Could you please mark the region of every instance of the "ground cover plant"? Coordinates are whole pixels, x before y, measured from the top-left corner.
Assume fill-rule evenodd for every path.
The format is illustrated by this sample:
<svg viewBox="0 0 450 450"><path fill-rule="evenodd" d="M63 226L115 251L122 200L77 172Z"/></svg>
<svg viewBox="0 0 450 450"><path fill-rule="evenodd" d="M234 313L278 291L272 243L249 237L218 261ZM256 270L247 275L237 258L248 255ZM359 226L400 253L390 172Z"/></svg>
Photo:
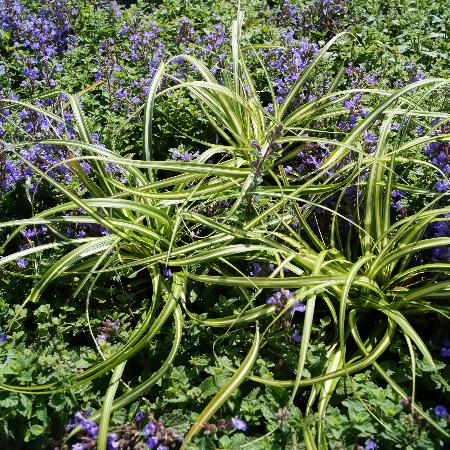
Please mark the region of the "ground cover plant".
<svg viewBox="0 0 450 450"><path fill-rule="evenodd" d="M406 2L397 18L394 5L351 2L249 2L242 6L213 2L138 2L127 5L68 1L35 3L4 0L0 4L2 62L0 68L1 259L0 390L1 440L16 448L100 449L327 448L444 448L449 444L448 327L449 269L449 92L444 3L434 2L428 16L414 14L422 2ZM206 18L216 5L220 9L210 22ZM432 23L436 28L429 36L421 32ZM363 7L373 11L366 21Z"/></svg>

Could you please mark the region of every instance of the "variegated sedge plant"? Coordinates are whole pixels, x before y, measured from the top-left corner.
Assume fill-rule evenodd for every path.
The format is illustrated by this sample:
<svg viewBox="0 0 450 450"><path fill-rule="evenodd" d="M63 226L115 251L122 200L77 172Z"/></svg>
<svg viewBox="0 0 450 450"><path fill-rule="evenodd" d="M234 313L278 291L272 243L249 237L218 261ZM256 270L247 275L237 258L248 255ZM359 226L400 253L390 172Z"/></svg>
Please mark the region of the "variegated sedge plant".
<svg viewBox="0 0 450 450"><path fill-rule="evenodd" d="M408 393L395 383L377 362L390 345L396 333L404 337L415 361L414 346L433 368L433 356L407 317L430 314L449 319L450 263L413 264L412 257L420 251L450 244L450 237L424 239L425 227L450 212L447 194L432 193L420 186L406 185L401 176L401 165L426 164L411 157L411 151L431 141L450 139L450 134L407 140L408 133L399 133L394 140L389 132L394 119L439 117L443 124L450 116L423 108L424 99L445 87L447 81L439 79L422 80L395 91L368 89L338 90L341 81L337 78L325 95L295 107L296 97L344 33L328 42L304 71L282 103L278 105L265 67L274 112L266 112L246 64L247 52L258 52L253 46L241 46L242 13L232 25L232 56L223 80L218 81L201 61L187 54L178 55L196 68L202 79L182 82L170 76L170 60L160 65L154 77L145 106L143 159L131 159L94 144L77 96L69 95L66 106L76 119L77 140L60 137L38 141L5 142L5 147L32 169L37 176L63 194L68 201L26 219L1 223L2 228L15 228L1 246L2 252L24 226L46 225L56 232L60 224L99 224L109 231L107 236L57 240L1 257L0 266L27 255L64 248L68 251L37 280L23 304L37 304L46 288L61 277L78 277L80 281L73 293L75 298L85 286L92 290L103 274L147 272L152 284L152 302L125 344L117 352L72 378L67 385L0 385L3 390L25 394L44 395L69 390L100 377L112 377L101 408L89 417L99 423L98 450L106 449L110 414L145 395L167 372L177 354L182 337L183 321L194 321L203 326L226 330L246 327L255 331L247 354L238 367L229 367L229 380L199 414L180 447L185 449L204 425L244 381L291 389L290 402L294 403L299 392L307 390L310 399L304 412L304 439L307 449L328 448L323 426L327 406L339 380L371 366L403 399L412 396L412 412L421 416L448 438L449 434L416 403L414 387ZM221 138L219 144L198 143L201 154L193 162L157 161L153 159L153 121L158 99L175 89L187 90ZM268 379L251 372L265 339L296 301L307 303L296 369L290 379ZM173 347L159 369L148 379L117 394L126 362L154 340L162 327L174 329ZM222 318L205 318L191 312L185 295L192 285L236 286L241 293L240 313ZM18 150L36 144L67 147L69 157L62 162L85 189L85 196L76 193L22 157ZM318 305L328 308L333 319L335 334L326 338L327 360L323 374L307 376L307 352ZM339 140L322 125L324 120L343 115L342 101L358 92L371 98L372 107L366 117ZM287 175L283 169L305 143L328 144L332 150L319 168L306 176ZM391 192L396 187L431 198L419 212L395 222L391 216ZM264 289L290 289L296 291L282 312L261 300ZM350 221L339 209L345 190L354 186L361 195L358 213ZM270 276L250 277L238 267L241 260L272 263ZM220 200L229 200L231 207L219 217L210 218L197 212L198 204L212 204ZM361 143L363 134L378 122L379 137L374 154L365 152ZM310 224L317 212L326 212L332 219L327 240ZM57 124L65 119L29 103L1 99L11 107L25 107L43 114ZM122 167L128 182L120 182L104 169L107 162ZM187 237L199 226L205 227L207 235L189 242ZM178 269L168 280L159 273L162 265ZM360 328L370 316L376 317L376 325L369 330ZM89 161L93 167L90 175L83 172L79 161ZM339 231L342 221L348 221L347 240ZM161 91L161 80L173 78L171 86ZM327 201L333 196L338 199L330 207ZM79 431L79 426L68 435L69 439Z"/></svg>

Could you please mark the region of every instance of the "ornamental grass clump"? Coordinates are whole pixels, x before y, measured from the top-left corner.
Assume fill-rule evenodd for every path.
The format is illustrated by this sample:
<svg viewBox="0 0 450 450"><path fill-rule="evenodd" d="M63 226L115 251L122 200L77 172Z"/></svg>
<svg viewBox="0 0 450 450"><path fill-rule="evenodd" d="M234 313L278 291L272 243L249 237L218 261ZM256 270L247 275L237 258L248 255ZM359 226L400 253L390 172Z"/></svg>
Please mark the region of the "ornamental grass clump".
<svg viewBox="0 0 450 450"><path fill-rule="evenodd" d="M404 339L415 362L418 353L437 372L432 354L413 324L416 317L439 316L448 320L450 289L448 260L427 259L436 248L449 248L449 235L424 238L429 225L449 221L449 190L434 190L406 183L403 170L415 165L425 168L448 184L448 177L437 165L413 157L416 150L433 142L449 142L449 133L433 133L410 140L408 131L416 121L432 132L439 125L426 125L431 118L440 118L439 129L450 119L447 114L428 110L426 99L447 88L443 79L423 79L394 91L366 88L341 89L340 76L319 96L305 99L303 89L333 51L333 45L348 35L340 33L316 52L284 97L279 99L263 63L269 102L263 100L246 65L247 53L268 50L241 44L242 13L232 25L232 51L219 80L200 59L186 53L160 63L149 87L144 112L142 159L127 157L94 143L77 96L68 95L63 108L73 116L74 137L53 137L35 141L2 139L2 156L26 165L41 182L50 186L65 199L27 219L3 222L0 227L13 230L1 245L2 252L11 247L24 230L46 228L53 238L1 257L0 266L43 252L58 251L61 256L36 279L21 308L37 305L48 287L60 279L77 279L70 301L85 291L88 305L93 288L112 277L128 278L132 286L143 278L151 284L152 297L144 314L115 351L105 354L103 360L81 372L69 375L66 385L54 383L31 385L2 383L2 389L23 394L50 394L74 389L102 377L111 377L100 408L82 419L99 426L82 439L96 438L97 449L107 449L108 441L125 438L109 434L111 414L142 397L167 373L178 353L185 321L219 330L214 354L219 354L224 341L251 330L253 339L243 338L239 349L246 349L239 364L226 366L230 378L202 409L179 445L182 450L201 432L205 433L215 414L244 382L280 387L290 391L289 405L301 406L304 440L308 449L328 447L323 425L328 406L339 380L370 367L402 398L410 400L411 410L448 438L449 432L422 409L413 384L407 393L378 362L397 335ZM216 143L192 142L196 150L167 161L154 161L154 117L160 99L177 90L187 91L217 135ZM156 340L161 330L172 329L172 347L168 355L154 354L162 364L149 378L140 382L122 379L128 361ZM234 293L233 313L219 317L191 300L190 292L201 293L212 286L218 291ZM293 348L297 359L284 362L283 378L258 374L255 361L275 358L268 348ZM51 167L41 167L22 154L35 145L59 149L66 156ZM391 200L396 190L423 197L421 209L405 217L397 216ZM172 62L182 60L196 68L196 79L181 81L171 75ZM324 357L314 368L309 368L309 347L319 338ZM122 322L107 320L98 328L103 340L122 329ZM366 112L356 118L349 128L339 125L364 98ZM49 172L63 166L80 185L75 188ZM89 224L101 227L105 232L68 235L64 231ZM313 327L326 311L333 321L318 337ZM295 170L299 156L311 151L315 160L305 169ZM174 436L164 437L148 432L149 448L160 442L175 444ZM249 433L253 427L235 414L230 423L235 429ZM29 102L26 107L62 124L65 116L55 116ZM14 100L0 100L13 110L25 104ZM68 440L85 428L80 424L69 431ZM375 442L369 439L365 448L375 448ZM311 146L318 146L322 153L318 157ZM275 418L282 423L289 414L280 415ZM110 165L119 168L114 173L106 169ZM393 123L403 123L393 132Z"/></svg>

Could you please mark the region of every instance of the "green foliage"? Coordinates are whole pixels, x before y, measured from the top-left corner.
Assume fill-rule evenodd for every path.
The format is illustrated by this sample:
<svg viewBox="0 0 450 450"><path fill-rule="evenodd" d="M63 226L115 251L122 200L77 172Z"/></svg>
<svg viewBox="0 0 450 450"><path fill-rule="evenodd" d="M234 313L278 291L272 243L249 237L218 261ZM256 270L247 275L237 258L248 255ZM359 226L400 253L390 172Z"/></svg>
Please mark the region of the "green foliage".
<svg viewBox="0 0 450 450"><path fill-rule="evenodd" d="M448 236L427 238L425 229L448 212L448 194L438 194L423 184L422 175L433 176L414 155L423 143L438 139L448 142L450 135L420 139L411 130L415 124L433 130L430 118L449 116L431 108L429 99L445 91L447 81L438 78L422 80L398 89L348 89L338 76L329 91L298 105L297 98L317 73L335 64L331 55L337 42L350 46L347 34L339 34L325 45L279 105L271 88L271 80L264 66L254 72L247 63L255 56L247 45L242 14L233 23L230 53L222 79L215 78L202 60L184 53L183 58L196 68L196 74L166 85L173 66L163 61L153 79L144 109L142 141L134 135L138 123L111 113L104 121L96 118L104 101L89 92L69 97L66 106L74 116L76 138L64 135L41 138L39 144L71 149L63 163L76 181L70 185L56 180L20 155L20 150L36 144L11 132L6 149L35 172L53 195L54 204L33 205L30 219L2 220L5 286L23 277L20 292L9 292L2 301L1 330L8 333L8 341L0 349L1 435L8 444L19 436L37 448L73 443L79 425L59 443L49 437L63 434L63 424L75 410L93 408L88 417L100 423L99 446L105 449L108 430L118 430L141 407L186 437L180 448L351 448L373 437L381 448L410 448L444 447L449 437L445 421L436 418L428 397L433 389L448 400L447 368L435 358L437 342L444 340L424 320L448 323L449 262L420 262L427 251L450 244ZM329 152L322 164L304 176L284 171L306 144L327 144ZM365 96L368 112L351 131L338 131L337 123L346 113L340 105L358 92ZM391 207L391 191L401 186L419 197L408 217L397 217ZM37 242L25 250L16 250L21 229L45 224L51 231L52 242ZM206 125L193 131L190 142L173 135L166 143L162 123L176 123L176 116L185 125L190 118ZM203 431L206 422L238 416L247 421L249 433L228 429L209 436ZM103 342L94 336L105 317L121 320L120 330ZM107 231L89 236L67 237L66 227L92 223ZM114 34L114 28L96 29L98 18L90 9L84 18L90 42L97 33ZM184 152L200 151L191 161L165 161L168 150ZM92 143L91 125L106 127L106 147ZM10 263L24 255L33 259L32 268L15 274ZM367 150L364 138L367 131L376 131L378 139L373 153ZM284 300L282 307L265 301L278 289ZM342 193L354 189L356 201L347 206ZM263 267L259 276L249 276L251 261ZM168 12L178 18L178 2L167 2ZM106 163L118 165L124 178L106 170ZM290 311L299 301L306 306L305 316ZM79 97L95 117L85 120ZM19 421L12 430L8 417L16 409ZM92 172L85 174L78 163L90 161ZM0 100L12 109L23 106L15 100ZM391 131L395 120L403 124L398 135ZM300 344L291 339L295 330L303 336ZM274 106L272 113L265 108L267 95ZM224 13L233 9L232 4L223 4Z"/></svg>

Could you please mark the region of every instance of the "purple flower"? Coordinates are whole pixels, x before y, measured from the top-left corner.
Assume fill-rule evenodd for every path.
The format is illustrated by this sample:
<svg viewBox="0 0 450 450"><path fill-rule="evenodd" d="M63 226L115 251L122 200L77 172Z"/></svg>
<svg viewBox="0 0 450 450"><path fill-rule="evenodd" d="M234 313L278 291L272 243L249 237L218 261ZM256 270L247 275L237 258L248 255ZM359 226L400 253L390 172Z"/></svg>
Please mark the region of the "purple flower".
<svg viewBox="0 0 450 450"><path fill-rule="evenodd" d="M68 432L79 425L84 420L86 416L90 414L90 410L88 410L83 413L79 412L79 411L74 414L74 418L68 422L68 423L65 428L65 431Z"/></svg>
<svg viewBox="0 0 450 450"><path fill-rule="evenodd" d="M434 248L432 252L432 260L435 261L450 261L450 247L448 246L441 246Z"/></svg>
<svg viewBox="0 0 450 450"><path fill-rule="evenodd" d="M150 437L146 442L147 446L151 449L153 449L157 446L158 442L158 439L155 437Z"/></svg>
<svg viewBox="0 0 450 450"><path fill-rule="evenodd" d="M292 308L292 312L301 312L301 313L305 312L306 308L307 307L303 304L297 301L298 302L295 302Z"/></svg>
<svg viewBox="0 0 450 450"><path fill-rule="evenodd" d="M63 115L65 120L69 122L73 119L73 114L69 113L71 112L65 111Z"/></svg>
<svg viewBox="0 0 450 450"><path fill-rule="evenodd" d="M144 413L140 411L138 411L135 416L135 421L138 422L142 421L142 420L144 417Z"/></svg>
<svg viewBox="0 0 450 450"><path fill-rule="evenodd" d="M378 446L375 441L372 440L372 439L368 439L365 441L365 445L364 450L374 450L379 447Z"/></svg>
<svg viewBox="0 0 450 450"><path fill-rule="evenodd" d="M446 181L440 182L442 181L438 181L436 184L436 190L442 192L447 190L449 186L449 183Z"/></svg>
<svg viewBox="0 0 450 450"><path fill-rule="evenodd" d="M117 333L119 329L120 323L120 319L117 319L113 322L107 321L111 324L110 325L111 330Z"/></svg>
<svg viewBox="0 0 450 450"><path fill-rule="evenodd" d="M294 330L294 333L292 334L292 338L295 343L300 343L302 339L302 337L299 332L298 330Z"/></svg>
<svg viewBox="0 0 450 450"><path fill-rule="evenodd" d="M173 275L173 274L170 268L166 266L167 267L165 267L161 270L161 274L162 273L164 277L169 278Z"/></svg>
<svg viewBox="0 0 450 450"><path fill-rule="evenodd" d="M8 335L7 335L4 333L0 332L0 346L2 346L6 343L8 339Z"/></svg>
<svg viewBox="0 0 450 450"><path fill-rule="evenodd" d="M422 70L418 70L416 74L411 80L413 82L420 81L418 80L422 80L426 77L425 76Z"/></svg>
<svg viewBox="0 0 450 450"><path fill-rule="evenodd" d="M443 405L437 405L434 410L436 415L443 418L448 418L449 416L449 415L446 409Z"/></svg>
<svg viewBox="0 0 450 450"><path fill-rule="evenodd" d="M109 335L105 334L102 333L102 334L97 335L97 339L96 339L99 344L101 340L103 342L106 343L109 337Z"/></svg>
<svg viewBox="0 0 450 450"><path fill-rule="evenodd" d="M119 449L118 435L114 433L109 433L107 437L107 450L114 450Z"/></svg>
<svg viewBox="0 0 450 450"><path fill-rule="evenodd" d="M92 421L88 419L83 419L80 424L81 427L92 436L95 437L97 437L98 433L98 424L97 424Z"/></svg>
<svg viewBox="0 0 450 450"><path fill-rule="evenodd" d="M376 142L377 142L377 138L375 134L373 133L369 133L365 135L365 141L368 143L372 144Z"/></svg>
<svg viewBox="0 0 450 450"><path fill-rule="evenodd" d="M393 196L391 197L398 198L405 198L405 193L401 191L397 190L392 190L391 195Z"/></svg>
<svg viewBox="0 0 450 450"><path fill-rule="evenodd" d="M182 154L180 159L185 162L187 161L191 161L199 156L199 152L192 153L188 152L186 152Z"/></svg>
<svg viewBox="0 0 450 450"><path fill-rule="evenodd" d="M38 78L39 74L39 70L36 68L31 68L25 67L23 70L23 74L27 77L32 80L36 80Z"/></svg>
<svg viewBox="0 0 450 450"><path fill-rule="evenodd" d="M20 267L18 268L26 268L29 264L27 260L23 258L19 258L15 260L16 264Z"/></svg>
<svg viewBox="0 0 450 450"><path fill-rule="evenodd" d="M85 446L81 443L74 443L76 444L72 445L72 450L84 450L85 448Z"/></svg>
<svg viewBox="0 0 450 450"><path fill-rule="evenodd" d="M120 320L116 319L113 323L110 319L106 319L108 320L103 321L101 325L98 329L97 331L100 333L97 337L97 341L104 341L106 342L112 333L117 333L119 330L120 324Z"/></svg>
<svg viewBox="0 0 450 450"><path fill-rule="evenodd" d="M160 444L157 448L157 450L169 450L169 448L165 445L164 444Z"/></svg>
<svg viewBox="0 0 450 450"><path fill-rule="evenodd" d="M292 173L293 169L291 166L286 166L284 169L285 174L287 174L287 175Z"/></svg>
<svg viewBox="0 0 450 450"><path fill-rule="evenodd" d="M372 85L376 84L377 78L378 77L371 75L369 75L365 77L366 82L371 85Z"/></svg>
<svg viewBox="0 0 450 450"><path fill-rule="evenodd" d="M39 227L31 228L24 228L22 231L22 235L27 239L31 239L41 234L45 234L48 230L48 228L43 226L41 227L37 226Z"/></svg>
<svg viewBox="0 0 450 450"><path fill-rule="evenodd" d="M145 437L148 437L156 432L156 428L155 424L151 421L147 423L143 430L143 433Z"/></svg>
<svg viewBox="0 0 450 450"><path fill-rule="evenodd" d="M250 276L255 277L256 277L261 273L262 269L261 264L257 262L251 262L251 266L252 266L250 273Z"/></svg>
<svg viewBox="0 0 450 450"><path fill-rule="evenodd" d="M356 108L357 104L357 99L354 98L354 99L345 100L343 105L345 106L343 107L349 110L352 110Z"/></svg>
<svg viewBox="0 0 450 450"><path fill-rule="evenodd" d="M446 338L443 343L441 350L441 356L445 358L448 357L450 357L450 340L447 338ZM446 225L444 234L439 234L441 233L436 234L439 236L440 235L444 236L446 235L445 232L448 232L448 226L445 222L445 226ZM442 223L444 226L444 222L439 222Z"/></svg>
<svg viewBox="0 0 450 450"><path fill-rule="evenodd" d="M234 417L231 419L231 423L233 427L234 428L241 431L246 431L247 427L247 423L243 420L238 418L239 417Z"/></svg>

